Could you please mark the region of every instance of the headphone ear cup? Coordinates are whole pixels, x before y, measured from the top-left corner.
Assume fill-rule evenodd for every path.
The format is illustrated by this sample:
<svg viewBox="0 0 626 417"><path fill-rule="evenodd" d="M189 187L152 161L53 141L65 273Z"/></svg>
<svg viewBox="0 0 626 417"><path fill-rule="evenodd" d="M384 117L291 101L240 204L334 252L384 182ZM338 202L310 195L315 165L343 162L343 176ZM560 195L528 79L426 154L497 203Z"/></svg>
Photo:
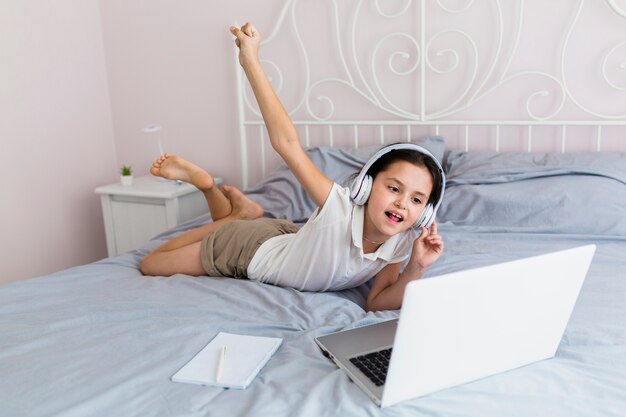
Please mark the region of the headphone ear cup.
<svg viewBox="0 0 626 417"><path fill-rule="evenodd" d="M425 227L429 227L432 222L434 211L433 205L430 202L424 209L420 217L416 222L413 226L417 228Z"/></svg>
<svg viewBox="0 0 626 417"><path fill-rule="evenodd" d="M364 205L367 201L371 192L372 184L373 180L370 175L365 175L356 194L353 198L354 203L359 206Z"/></svg>

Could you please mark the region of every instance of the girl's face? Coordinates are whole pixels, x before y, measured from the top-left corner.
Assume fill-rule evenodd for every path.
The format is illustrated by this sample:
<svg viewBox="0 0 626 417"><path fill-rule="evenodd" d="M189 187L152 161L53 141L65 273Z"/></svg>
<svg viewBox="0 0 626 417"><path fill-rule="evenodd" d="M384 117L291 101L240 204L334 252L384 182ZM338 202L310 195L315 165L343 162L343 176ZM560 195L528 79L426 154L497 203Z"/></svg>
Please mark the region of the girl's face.
<svg viewBox="0 0 626 417"><path fill-rule="evenodd" d="M422 166L418 166L406 161L399 160L391 164L386 170L379 172L373 182L371 193L366 205L364 231L364 235L368 240L383 241L394 235L410 228L420 217L427 203L433 187L433 180L427 168Z"/></svg>

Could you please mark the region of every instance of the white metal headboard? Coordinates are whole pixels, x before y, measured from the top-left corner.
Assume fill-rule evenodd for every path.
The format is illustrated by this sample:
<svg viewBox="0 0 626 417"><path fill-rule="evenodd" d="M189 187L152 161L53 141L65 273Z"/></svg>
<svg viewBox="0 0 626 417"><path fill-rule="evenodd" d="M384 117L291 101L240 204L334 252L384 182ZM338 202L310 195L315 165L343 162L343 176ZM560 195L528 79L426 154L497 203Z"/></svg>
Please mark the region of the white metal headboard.
<svg viewBox="0 0 626 417"><path fill-rule="evenodd" d="M476 2L468 0L453 9L443 0L396 1L334 0L300 1L285 1L274 28L260 28L265 34L261 57L274 86L296 126L305 145L352 146L403 140L412 141L419 135L434 134L456 138L456 144L446 144L458 148L503 150L503 130L508 139L515 128L516 149L531 151L548 136L554 143L550 150L564 152L577 131L593 150L626 150L626 38L622 35L586 52L594 67L595 82L614 105L597 105L574 88L571 72L585 65L576 64L581 28L586 24L583 12L590 7L599 8L617 25L626 23L626 13L615 0L571 3L570 16L564 16L564 33L547 36L548 40L557 39L554 66L549 70L526 68L514 63L520 54L520 45L528 29L527 16L533 8L544 7L541 0ZM261 116L239 65L235 48L240 143L243 187L247 188L251 181L266 174L272 152L266 152L268 141ZM478 18L478 28L490 24L488 47L482 47L475 24ZM367 105L369 109L357 115L344 111L354 103ZM531 78L526 91L510 93L506 89ZM499 103L514 110L486 118L490 111L500 113ZM448 89L454 93L439 101L439 93ZM497 96L503 97L489 107L484 103ZM604 139L610 135L612 146L606 147ZM298 82L288 82L287 74ZM388 84L383 75L395 81ZM292 100L285 101L288 92ZM470 28L462 27L468 21Z"/></svg>

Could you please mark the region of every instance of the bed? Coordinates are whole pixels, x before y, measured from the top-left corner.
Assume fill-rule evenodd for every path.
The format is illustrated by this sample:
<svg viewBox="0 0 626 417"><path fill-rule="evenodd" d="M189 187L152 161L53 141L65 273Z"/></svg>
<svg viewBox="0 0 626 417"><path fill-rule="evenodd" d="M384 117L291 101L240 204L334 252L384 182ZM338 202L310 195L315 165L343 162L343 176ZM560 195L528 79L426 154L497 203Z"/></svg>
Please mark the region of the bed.
<svg viewBox="0 0 626 417"><path fill-rule="evenodd" d="M442 160L449 185L437 218L447 247L443 256L428 272L427 280L446 273L592 243L597 245L597 251L555 358L380 409L320 352L313 339L317 336L398 317L399 311L367 312L363 308L369 285L338 292L311 293L229 278L176 276L166 278L143 278L137 267L148 252L173 236L210 221L208 213L160 234L136 250L41 277L16 282L0 288L0 416L468 416L624 416L626 404L626 153L608 149L607 132L626 139L626 118L605 117L565 120L554 117L494 121L458 119L449 114L429 117L427 111L406 112L382 119L352 119L314 116L304 120L297 112L307 106L296 106L293 115L313 161L336 182L343 183L383 142L407 140L424 145ZM266 216L304 222L315 208L288 170L273 161L263 146L263 132L243 82L239 77L240 119L243 179L247 195L264 206ZM246 390L230 390L171 382L169 378L221 331L284 338L281 347ZM538 144L537 133L544 127L553 141L548 153ZM593 151L568 152L568 144L581 138ZM279 21L296 12L296 2L287 2ZM521 133L509 133L508 126L521 126ZM505 150L512 142L524 151ZM578 126L583 127L576 140L571 136Z"/></svg>

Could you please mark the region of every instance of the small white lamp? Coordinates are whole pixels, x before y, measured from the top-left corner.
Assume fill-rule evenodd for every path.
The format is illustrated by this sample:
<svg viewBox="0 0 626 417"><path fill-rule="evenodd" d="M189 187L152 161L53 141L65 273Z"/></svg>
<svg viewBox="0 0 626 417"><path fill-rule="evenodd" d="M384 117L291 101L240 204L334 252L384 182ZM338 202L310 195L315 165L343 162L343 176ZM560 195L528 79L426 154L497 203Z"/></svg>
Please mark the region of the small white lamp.
<svg viewBox="0 0 626 417"><path fill-rule="evenodd" d="M156 134L157 144L158 142L159 155L164 155L163 147L161 141L161 126L157 124L148 124L141 130L145 133L150 134ZM167 182L171 181L164 178L157 176L153 177L158 180ZM180 184L183 182L176 180L175 183Z"/></svg>
<svg viewBox="0 0 626 417"><path fill-rule="evenodd" d="M160 136L161 126L156 124L150 124L145 126L142 130L144 133L151 134L156 133L156 136L158 144L160 155L163 155L164 153L162 145Z"/></svg>

